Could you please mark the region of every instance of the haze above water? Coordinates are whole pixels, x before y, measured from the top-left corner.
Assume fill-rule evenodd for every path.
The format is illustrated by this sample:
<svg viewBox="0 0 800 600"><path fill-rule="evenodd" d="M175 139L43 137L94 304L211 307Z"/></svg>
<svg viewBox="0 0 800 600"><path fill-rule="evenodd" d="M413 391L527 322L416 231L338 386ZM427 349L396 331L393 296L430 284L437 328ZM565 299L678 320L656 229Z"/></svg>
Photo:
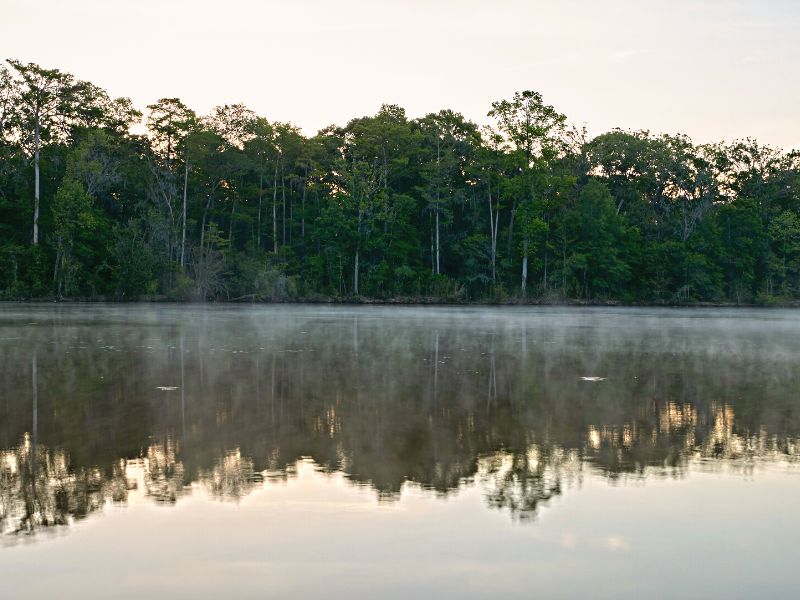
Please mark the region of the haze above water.
<svg viewBox="0 0 800 600"><path fill-rule="evenodd" d="M711 598L792 597L800 587L796 564L800 487L800 312L775 310L655 309L330 307L322 306L26 305L0 305L0 594L4 597L120 598L277 597L478 597Z"/></svg>

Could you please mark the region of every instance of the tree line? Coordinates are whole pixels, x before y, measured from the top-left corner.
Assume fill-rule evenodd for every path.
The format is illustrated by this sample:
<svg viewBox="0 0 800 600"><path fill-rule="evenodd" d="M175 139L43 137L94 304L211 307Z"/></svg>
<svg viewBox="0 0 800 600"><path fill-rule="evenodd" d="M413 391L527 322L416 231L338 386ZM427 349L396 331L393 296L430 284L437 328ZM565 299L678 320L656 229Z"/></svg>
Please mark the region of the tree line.
<svg viewBox="0 0 800 600"><path fill-rule="evenodd" d="M225 300L426 299L445 301L615 301L637 303L733 302L738 303L790 302L800 298L800 156L749 140L698 145L686 136L617 129L592 138L532 90L492 103L488 125L481 127L449 109L411 120L400 106L384 104L375 115L355 118L343 126L330 126L307 138L291 123L269 121L241 104L223 105L201 116L177 98L164 98L139 112L127 98L113 99L102 88L59 70L9 59L0 69L0 298ZM132 132L144 120L147 134Z"/></svg>

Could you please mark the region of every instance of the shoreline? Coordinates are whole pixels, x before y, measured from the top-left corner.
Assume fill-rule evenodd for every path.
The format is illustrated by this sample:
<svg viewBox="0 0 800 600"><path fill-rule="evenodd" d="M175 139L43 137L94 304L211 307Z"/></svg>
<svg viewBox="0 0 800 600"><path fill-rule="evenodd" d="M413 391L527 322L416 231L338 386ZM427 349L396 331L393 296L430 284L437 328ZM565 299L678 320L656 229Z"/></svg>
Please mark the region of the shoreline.
<svg viewBox="0 0 800 600"><path fill-rule="evenodd" d="M50 298L0 300L0 306L12 304L90 304L129 305L133 304L196 305L312 305L369 306L479 307L490 308L495 307L528 306L582 308L587 307L642 308L690 308L795 309L800 308L800 299L786 302L757 303L709 302L693 302L679 303L657 302L592 301L571 299L563 300L530 299L526 300L512 299L493 301L480 300L472 301L450 301L438 298L395 298L385 299L360 297L281 300L250 300L240 299L209 301L172 300L165 298L154 297L134 300L116 300L101 298L65 298L58 300Z"/></svg>

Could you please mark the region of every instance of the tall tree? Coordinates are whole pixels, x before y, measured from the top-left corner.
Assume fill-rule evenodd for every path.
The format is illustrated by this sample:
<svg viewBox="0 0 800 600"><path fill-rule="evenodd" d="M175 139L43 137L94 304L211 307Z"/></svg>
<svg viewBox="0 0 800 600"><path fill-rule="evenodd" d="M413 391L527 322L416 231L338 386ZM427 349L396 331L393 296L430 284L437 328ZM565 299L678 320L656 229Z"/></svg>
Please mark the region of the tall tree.
<svg viewBox="0 0 800 600"><path fill-rule="evenodd" d="M42 145L54 141L61 141L67 136L71 124L70 119L73 115L78 100L76 83L72 75L55 69L45 69L34 63L23 64L19 61L8 59L8 63L12 68L19 81L18 112L16 123L19 129L19 138L34 163L34 203L32 233L32 245L39 245L40 189L40 159Z"/></svg>
<svg viewBox="0 0 800 600"><path fill-rule="evenodd" d="M434 251L432 257L433 272L437 275L441 275L441 220L452 219L453 204L459 197L463 197L466 175L476 147L480 145L480 137L477 127L459 114L449 110L443 110L436 113L432 113L417 121L423 134L427 151L422 168L425 185L423 192L426 198L429 210L434 213Z"/></svg>
<svg viewBox="0 0 800 600"><path fill-rule="evenodd" d="M184 150L183 188L181 214L180 255L181 268L185 266L187 203L190 163L184 142L191 131L197 127L197 119L196 114L177 98L162 98L158 102L148 106L147 126L150 132L154 149L159 153L163 160L165 179L170 180L174 175L171 171L173 161L180 150ZM174 219L173 200L171 192L173 188L170 181L164 181L159 187L159 193L168 209L174 226Z"/></svg>
<svg viewBox="0 0 800 600"><path fill-rule="evenodd" d="M566 135L566 116L556 111L554 107L545 103L540 93L533 91L516 92L511 99L494 102L488 115L496 120L499 131L504 135L516 159L519 179L518 192L514 196L509 225L509 255L511 252L515 219L520 203L534 203L537 199L537 188L541 189L541 174L549 168L549 163L567 148ZM530 232L539 228L532 225L523 228L523 246L521 286L522 294L526 291L527 281ZM546 216L541 206L524 211L528 219L539 219L546 223ZM545 274L545 288L547 283Z"/></svg>
<svg viewBox="0 0 800 600"><path fill-rule="evenodd" d="M262 224L263 202L266 191L265 184L265 178L269 169L269 161L277 155L274 137L274 129L267 119L260 116L249 122L250 136L243 142L245 155L250 159L253 170L257 173L258 178L257 191L258 196L256 225L255 229L256 249L261 249L263 235Z"/></svg>

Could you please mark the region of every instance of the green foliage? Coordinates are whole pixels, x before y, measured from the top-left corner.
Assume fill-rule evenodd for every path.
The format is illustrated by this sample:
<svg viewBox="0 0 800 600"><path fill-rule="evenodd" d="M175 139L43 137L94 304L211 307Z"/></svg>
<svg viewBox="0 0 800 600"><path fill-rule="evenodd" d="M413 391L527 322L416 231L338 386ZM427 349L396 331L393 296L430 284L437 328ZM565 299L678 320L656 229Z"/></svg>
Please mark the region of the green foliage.
<svg viewBox="0 0 800 600"><path fill-rule="evenodd" d="M145 238L141 224L132 220L124 226L120 224L115 225L112 232L111 244L108 261L111 272L111 289L113 289L113 297L118 300L136 300L146 297L154 298L158 291L158 282L161 265L157 254Z"/></svg>
<svg viewBox="0 0 800 600"><path fill-rule="evenodd" d="M79 288L81 272L79 257L88 254L87 248L80 243L86 238L91 236L97 226L98 220L93 210L92 200L80 182L66 176L55 195L52 207L53 233L55 238L56 258L54 269L54 277L57 289L56 296L68 295Z"/></svg>
<svg viewBox="0 0 800 600"><path fill-rule="evenodd" d="M721 208L717 216L720 236L720 263L729 286L728 296L735 299L737 303L750 302L757 290L756 281L756 269L759 258L758 252L764 235L756 203L747 197Z"/></svg>
<svg viewBox="0 0 800 600"><path fill-rule="evenodd" d="M50 282L51 262L43 246L21 246L11 242L0 247L0 298L5 300L22 299L35 299L44 297L51 293Z"/></svg>
<svg viewBox="0 0 800 600"><path fill-rule="evenodd" d="M483 129L453 111L444 110L413 120L396 104L307 138L292 124L269 121L238 104L220 106L201 117L176 98L165 98L147 108L148 136L131 135L129 127L143 117L127 99L111 99L104 90L57 70L12 61L0 73L0 299L39 298L171 299L177 301L263 301L375 299L512 302L566 300L683 303L691 302L784 303L800 299L800 157L745 140L732 144L696 145L685 136L614 130L589 141L535 91L524 91L491 104L491 126ZM32 245L35 206L39 206L38 245ZM40 195L34 199L35 173L39 173Z"/></svg>
<svg viewBox="0 0 800 600"><path fill-rule="evenodd" d="M800 218L796 212L785 210L777 215L769 225L768 234L771 251L769 269L769 288L768 293L773 294L777 293L782 297L786 298L797 297L800 292Z"/></svg>

